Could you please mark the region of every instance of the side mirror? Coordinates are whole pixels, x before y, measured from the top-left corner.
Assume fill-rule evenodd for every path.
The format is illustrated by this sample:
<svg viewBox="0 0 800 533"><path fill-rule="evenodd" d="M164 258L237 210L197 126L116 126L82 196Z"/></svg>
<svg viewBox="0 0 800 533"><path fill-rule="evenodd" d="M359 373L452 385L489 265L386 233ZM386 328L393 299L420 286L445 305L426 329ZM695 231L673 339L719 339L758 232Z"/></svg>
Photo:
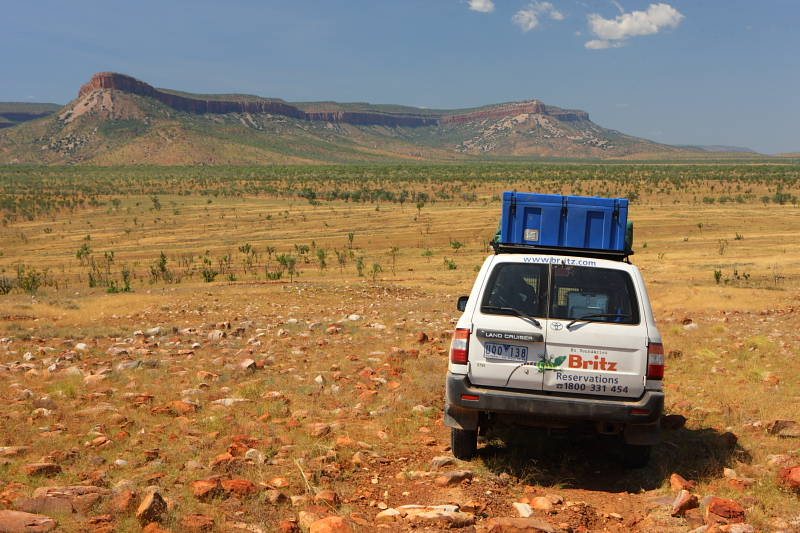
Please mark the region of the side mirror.
<svg viewBox="0 0 800 533"><path fill-rule="evenodd" d="M462 296L458 298L457 303L457 308L460 312L464 312L466 308L467 302L469 297L467 296Z"/></svg>

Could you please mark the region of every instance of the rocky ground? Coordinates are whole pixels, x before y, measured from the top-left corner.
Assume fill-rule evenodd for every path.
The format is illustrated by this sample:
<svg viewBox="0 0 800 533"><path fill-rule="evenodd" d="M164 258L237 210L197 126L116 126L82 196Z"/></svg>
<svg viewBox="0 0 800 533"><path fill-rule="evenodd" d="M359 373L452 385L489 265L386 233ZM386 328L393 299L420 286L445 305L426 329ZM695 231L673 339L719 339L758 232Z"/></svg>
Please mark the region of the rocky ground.
<svg viewBox="0 0 800 533"><path fill-rule="evenodd" d="M118 336L85 335L97 322L87 308L86 324L62 325L32 303L5 317L8 326L0 344L0 532L52 531L106 533L116 531L326 532L454 530L484 532L699 532L800 531L797 490L800 486L800 459L796 443L800 426L792 420L751 420L731 429L697 426L692 408L671 397L662 442L647 469L628 471L619 466L616 440L592 435L558 438L533 431L489 436L474 461L456 461L449 452L449 430L442 425L443 379L456 298L442 290L360 283L344 286L307 283L186 288L157 292L128 304L120 294L120 312L101 318L102 327L120 332ZM742 434L781 441L783 448L763 460L743 442ZM705 454L715 475L684 467L686 454ZM701 323L662 316L661 328ZM667 381L676 396L684 392Z"/></svg>

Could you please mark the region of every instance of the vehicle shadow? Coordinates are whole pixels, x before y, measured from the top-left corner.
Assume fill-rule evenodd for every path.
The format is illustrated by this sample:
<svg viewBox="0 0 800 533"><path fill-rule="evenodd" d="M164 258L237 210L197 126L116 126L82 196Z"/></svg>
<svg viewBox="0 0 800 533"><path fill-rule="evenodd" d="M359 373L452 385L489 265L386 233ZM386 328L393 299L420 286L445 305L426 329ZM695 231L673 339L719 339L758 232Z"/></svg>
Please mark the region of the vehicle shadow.
<svg viewBox="0 0 800 533"><path fill-rule="evenodd" d="M621 463L621 455L624 445L620 435L603 435L573 432L559 434L536 428L506 428L485 436L485 445L478 450L478 456L489 470L498 475L505 474L515 477L522 483L533 485L562 487L596 491L633 493L656 489L664 485L672 473L700 482L720 475L723 468L730 467L736 462L749 462L749 454L737 445L732 435L710 428L692 430L684 429L662 430L661 444L653 447L649 465L638 469L625 469Z"/></svg>

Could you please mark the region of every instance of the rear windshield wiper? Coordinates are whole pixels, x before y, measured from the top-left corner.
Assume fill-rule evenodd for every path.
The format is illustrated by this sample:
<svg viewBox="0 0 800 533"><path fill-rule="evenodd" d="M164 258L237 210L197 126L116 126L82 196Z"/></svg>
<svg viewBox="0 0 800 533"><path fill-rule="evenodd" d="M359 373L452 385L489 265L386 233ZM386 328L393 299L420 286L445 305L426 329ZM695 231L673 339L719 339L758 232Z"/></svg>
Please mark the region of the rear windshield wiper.
<svg viewBox="0 0 800 533"><path fill-rule="evenodd" d="M632 315L622 314L609 314L593 313L589 313L581 316L572 320L566 327L568 329L577 322L583 320L587 320L595 318L632 318Z"/></svg>
<svg viewBox="0 0 800 533"><path fill-rule="evenodd" d="M513 314L517 316L523 317L529 320L538 327L541 327L541 324L536 319L521 311L517 309L510 307L504 307L492 305L485 305L481 307L481 312L488 311L500 311L509 313Z"/></svg>

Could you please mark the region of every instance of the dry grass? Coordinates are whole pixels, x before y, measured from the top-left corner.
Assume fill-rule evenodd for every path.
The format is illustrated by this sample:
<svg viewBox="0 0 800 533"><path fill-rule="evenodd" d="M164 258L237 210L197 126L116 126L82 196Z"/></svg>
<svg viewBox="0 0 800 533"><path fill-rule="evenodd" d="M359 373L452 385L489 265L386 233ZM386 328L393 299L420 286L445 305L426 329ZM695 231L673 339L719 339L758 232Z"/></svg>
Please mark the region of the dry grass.
<svg viewBox="0 0 800 533"><path fill-rule="evenodd" d="M53 483L72 484L97 475L111 485L130 478L141 488L155 481L175 500L181 513L196 511L220 517L219 508L193 500L187 482L211 474L182 468L190 458L208 466L239 434L259 437L258 449L275 463L253 467L243 475L255 483L286 477L294 494L329 485L351 500L354 510L368 504L355 495L371 477L348 461L358 449L393 461L396 471L425 469L426 438L436 443L429 453L442 453L448 437L441 426L442 384L448 336L456 317L455 298L468 292L499 217L498 191L478 191L487 201L424 205L325 203L315 206L295 200L161 196L162 211L153 210L149 196L123 198L119 209L104 207L60 214L53 220L18 221L0 230L0 275L14 277L18 264L48 273L50 281L32 295L16 291L0 297L1 364L12 365L31 353L31 371L0 372L2 446L31 444L30 463L52 452L79 449ZM686 429L666 432L651 467L636 481L667 490L666 477L676 471L703 484L703 492L739 499L749 495L758 500L750 514L752 523L764 527L772 517L795 518L800 512L797 498L777 486L769 457L786 453L799 463L797 440L769 436L762 424L777 417L800 421L800 316L795 309L800 293L800 211L792 205L653 205L642 202L631 209L636 228L634 261L643 272L667 352L667 411L688 417ZM579 446L545 465L490 455L485 466L491 471L510 470L526 480L564 468L580 471L582 450ZM123 269L131 270L131 293L108 294L105 286L88 287L88 266L79 264L75 251L88 242L97 265L113 249L108 278L119 280ZM309 245L308 264L299 259L300 276L269 281L264 270L276 271L276 256L282 252L301 258L296 246ZM251 502L242 521L275 520L293 515L292 508ZM31 492L38 482L19 473L20 459L0 469L4 483L19 482L21 492ZM729 488L721 474L724 466L756 481L743 495ZM199 411L182 416L158 409L196 392ZM174 281L151 280L150 270L163 250ZM54 371L46 368L79 341L88 344L87 350ZM34 409L32 399L47 395L58 403L53 413ZM311 438L306 426L319 422L335 426L328 436ZM203 257L221 272L213 283L202 282ZM115 444L97 450L89 444L96 435L107 435ZM235 366L248 356L262 367L252 374ZM244 244L250 244L259 254L245 272ZM134 331L162 328L145 341L134 339ZM328 267L320 270L315 250L328 251ZM162 459L147 462L142 451L158 448ZM114 345L125 346L129 353L110 357L105 352ZM231 336L212 342L207 334L220 328ZM247 400L228 407L212 403L225 398ZM724 432L738 435L736 446L724 445ZM219 262L231 256L232 281ZM123 371L116 366L137 361L149 363ZM333 250L348 254L340 270ZM128 398L134 393L150 395L142 404ZM417 333L426 332L431 342L417 344ZM65 373L68 366L80 366L82 375ZM364 276L357 273L356 259L363 258ZM528 443L538 454L549 446ZM79 529L67 519L65 532ZM447 269L445 259L455 262L457 269ZM104 379L86 379L110 370ZM113 411L91 410L108 404ZM382 271L369 274L376 262ZM456 252L453 240L465 245Z"/></svg>

